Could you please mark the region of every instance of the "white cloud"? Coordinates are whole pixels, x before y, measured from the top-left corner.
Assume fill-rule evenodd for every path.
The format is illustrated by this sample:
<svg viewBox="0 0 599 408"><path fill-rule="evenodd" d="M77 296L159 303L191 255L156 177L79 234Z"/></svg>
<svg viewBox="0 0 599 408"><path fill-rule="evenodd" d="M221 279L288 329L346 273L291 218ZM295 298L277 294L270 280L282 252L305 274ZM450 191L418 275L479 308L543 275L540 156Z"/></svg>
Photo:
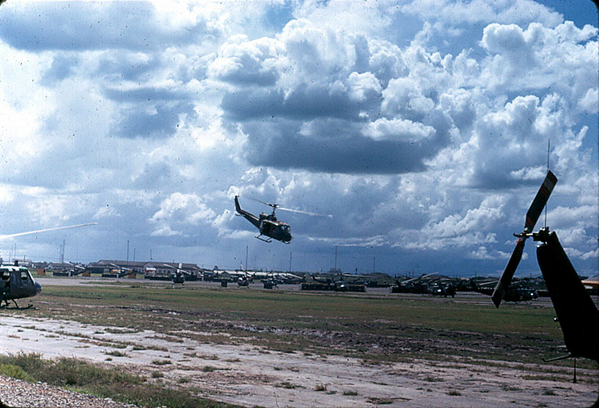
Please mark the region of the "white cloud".
<svg viewBox="0 0 599 408"><path fill-rule="evenodd" d="M364 133L376 140L396 139L409 141L412 142L418 142L432 137L435 133L435 129L431 126L427 126L417 122L413 122L409 120L403 120L399 118L395 118L391 120L382 118L370 123L369 127Z"/></svg>
<svg viewBox="0 0 599 408"><path fill-rule="evenodd" d="M412 14L416 14L427 19L440 20L446 24L457 25L464 23L489 23L495 21L501 23L515 22L520 24L531 21L539 21L550 26L556 25L562 21L562 17L557 13L549 10L540 4L530 0L502 1L490 2L482 0L475 0L468 3L464 2L425 0L427 1L412 1L402 7L402 11Z"/></svg>
<svg viewBox="0 0 599 408"><path fill-rule="evenodd" d="M598 88L591 88L585 93L583 97L579 102L579 106L580 110L586 113L592 114L596 114L599 109L599 97Z"/></svg>
<svg viewBox="0 0 599 408"><path fill-rule="evenodd" d="M153 223L170 222L186 223L196 226L202 221L211 220L217 215L212 210L207 207L197 195L193 194L189 194L173 193L161 202L160 209L148 220Z"/></svg>

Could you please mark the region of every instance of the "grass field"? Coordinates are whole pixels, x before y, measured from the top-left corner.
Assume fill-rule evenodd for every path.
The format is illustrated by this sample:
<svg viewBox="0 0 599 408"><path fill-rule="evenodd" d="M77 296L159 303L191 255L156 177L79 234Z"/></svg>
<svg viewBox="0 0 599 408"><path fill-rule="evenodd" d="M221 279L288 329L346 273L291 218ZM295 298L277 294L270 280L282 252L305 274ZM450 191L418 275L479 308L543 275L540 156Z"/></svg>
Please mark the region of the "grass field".
<svg viewBox="0 0 599 408"><path fill-rule="evenodd" d="M486 297L435 298L426 296L373 295L326 293L313 293L279 290L240 290L201 286L173 287L169 285L129 284L125 282L104 286L46 286L36 303L36 309L23 312L36 317L58 317L90 324L107 325L139 330L148 329L167 334L180 332L192 326L196 329L217 330L234 336L222 338L225 342L240 337L279 350L311 351L325 354L342 352L374 359L384 350L386 359L395 360L413 356L436 359L442 356L474 354L479 358L525 362L562 353L563 338L551 307L532 304L505 304L497 310ZM334 334L348 346L331 348L336 339L320 335L325 332ZM411 343L423 343L429 347L405 348ZM444 340L444 347L435 347L436 340ZM393 349L399 339L402 344L401 351Z"/></svg>

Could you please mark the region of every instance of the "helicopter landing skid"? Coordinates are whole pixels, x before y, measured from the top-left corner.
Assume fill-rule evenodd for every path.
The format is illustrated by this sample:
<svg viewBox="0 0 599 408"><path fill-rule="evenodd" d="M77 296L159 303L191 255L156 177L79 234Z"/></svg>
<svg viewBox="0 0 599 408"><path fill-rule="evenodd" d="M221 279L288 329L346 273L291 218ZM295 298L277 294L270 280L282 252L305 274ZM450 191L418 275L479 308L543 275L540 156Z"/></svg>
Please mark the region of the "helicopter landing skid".
<svg viewBox="0 0 599 408"><path fill-rule="evenodd" d="M20 307L14 299L12 301L14 304L14 306L10 306L8 300L4 300L4 303L0 305L0 309L15 310L25 310L29 309L33 307L33 304L29 304L28 306L24 307Z"/></svg>

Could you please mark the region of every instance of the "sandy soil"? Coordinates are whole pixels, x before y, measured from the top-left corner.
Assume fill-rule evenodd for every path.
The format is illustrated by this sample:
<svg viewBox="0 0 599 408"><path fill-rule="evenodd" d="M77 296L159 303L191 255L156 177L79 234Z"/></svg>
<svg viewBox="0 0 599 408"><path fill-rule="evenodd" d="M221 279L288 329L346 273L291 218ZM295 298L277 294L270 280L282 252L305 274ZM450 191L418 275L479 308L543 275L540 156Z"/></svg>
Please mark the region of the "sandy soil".
<svg viewBox="0 0 599 408"><path fill-rule="evenodd" d="M106 364L121 366L125 369L151 378L165 376L159 380L186 387L198 387L204 391L204 397L245 406L290 407L359 407L380 405L393 406L426 407L448 406L452 407L541 406L559 407L590 406L597 398L597 384L572 383L572 376L555 374L551 380L543 379L543 366L535 366L536 371L527 371L516 365L509 367L504 362L498 367L467 363L423 361L419 363L366 364L357 359L273 352L250 345L238 346L200 343L183 337L166 336L152 331L133 332L121 329L85 325L70 321L25 318L17 315L1 315L0 320L1 339L0 353L37 352L48 358L73 357Z"/></svg>

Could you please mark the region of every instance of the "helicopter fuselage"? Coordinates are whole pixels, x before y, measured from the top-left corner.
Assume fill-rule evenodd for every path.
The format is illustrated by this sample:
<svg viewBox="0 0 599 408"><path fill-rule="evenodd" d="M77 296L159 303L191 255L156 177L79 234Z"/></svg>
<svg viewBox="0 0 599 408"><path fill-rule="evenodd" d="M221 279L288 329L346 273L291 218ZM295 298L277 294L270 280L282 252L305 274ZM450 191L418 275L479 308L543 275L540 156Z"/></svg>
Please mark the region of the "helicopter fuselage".
<svg viewBox="0 0 599 408"><path fill-rule="evenodd" d="M32 297L38 295L42 290L42 286L37 282L33 278L27 268L16 266L0 266L0 288L2 295L0 302L6 302L10 300L13 300Z"/></svg>
<svg viewBox="0 0 599 408"><path fill-rule="evenodd" d="M290 231L290 227L286 223L278 221L274 216L267 214L261 213L259 219L259 226L260 234L281 241L285 243L289 243L292 238Z"/></svg>
<svg viewBox="0 0 599 408"><path fill-rule="evenodd" d="M262 213L258 216L257 216L246 211L241 208L238 201L237 195L235 198L235 204L237 213L242 216L258 228L260 234L257 238L270 243L270 239L266 240L260 237L263 236L278 240L287 244L293 239L290 231L290 226L284 222L278 221L274 214L274 209L272 214L268 214Z"/></svg>

